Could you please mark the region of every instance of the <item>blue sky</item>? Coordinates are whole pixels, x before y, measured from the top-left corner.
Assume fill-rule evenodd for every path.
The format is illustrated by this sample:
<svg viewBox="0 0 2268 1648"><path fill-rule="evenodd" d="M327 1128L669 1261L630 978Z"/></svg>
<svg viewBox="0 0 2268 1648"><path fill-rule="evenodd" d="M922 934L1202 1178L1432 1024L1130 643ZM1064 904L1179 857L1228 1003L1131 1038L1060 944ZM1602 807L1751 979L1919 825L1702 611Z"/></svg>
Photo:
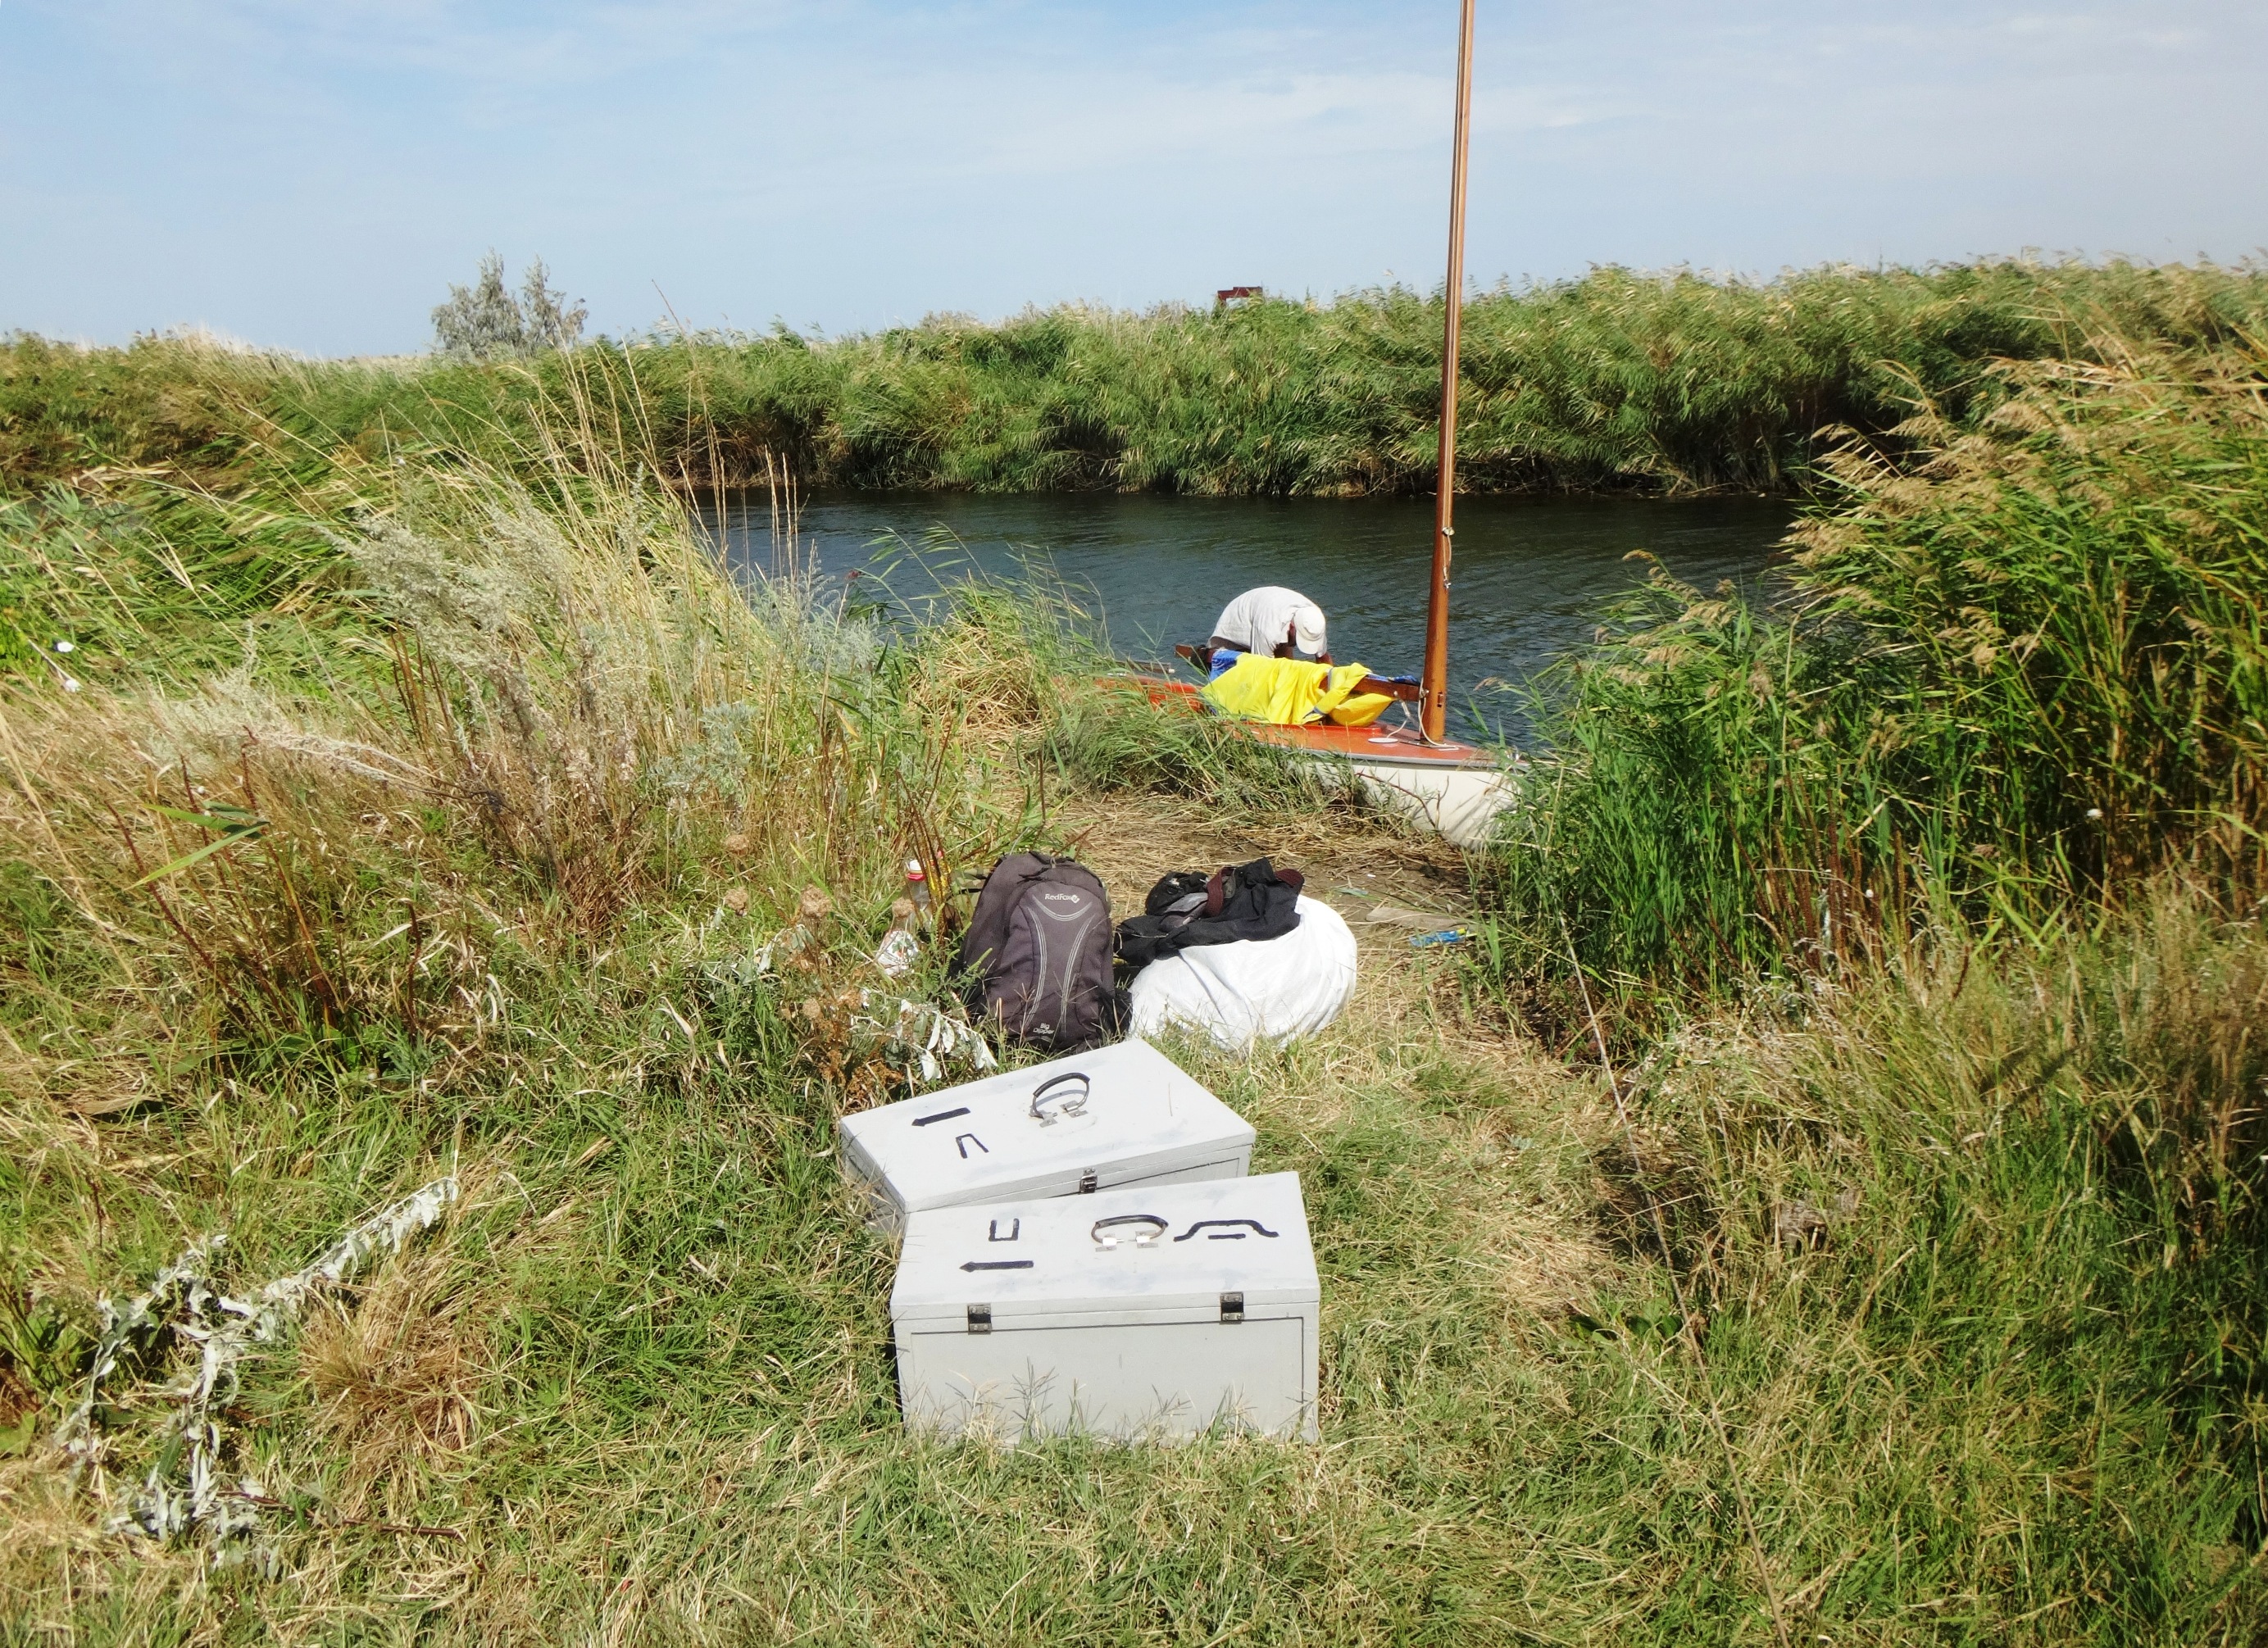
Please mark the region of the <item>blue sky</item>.
<svg viewBox="0 0 2268 1648"><path fill-rule="evenodd" d="M603 330L639 331L672 309L689 325L860 329L951 309L998 317L1029 303L1200 301L1229 283L1326 295L1394 278L1430 287L1441 275L1454 1L1098 4L462 3L447 0L0 0L0 327L103 342L180 323L323 354L423 348L431 305L492 246L514 267L540 254ZM2005 4L1481 0L1469 271L1476 282L1574 275L1595 261L1761 273L1832 260L1918 261L2036 248L2153 258L2248 256L2268 245L2268 4L2223 0Z"/></svg>

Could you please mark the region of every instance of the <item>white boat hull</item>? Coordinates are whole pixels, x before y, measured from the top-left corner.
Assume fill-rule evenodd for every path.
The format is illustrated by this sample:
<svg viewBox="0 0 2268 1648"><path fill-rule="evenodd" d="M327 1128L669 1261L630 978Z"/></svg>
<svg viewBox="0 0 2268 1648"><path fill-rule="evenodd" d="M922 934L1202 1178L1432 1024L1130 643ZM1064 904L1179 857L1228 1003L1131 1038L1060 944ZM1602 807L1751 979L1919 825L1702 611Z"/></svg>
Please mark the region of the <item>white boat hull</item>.
<svg viewBox="0 0 2268 1648"><path fill-rule="evenodd" d="M1485 767L1418 766L1356 761L1351 763L1371 800L1464 850L1476 850L1486 844L1499 814L1512 804L1513 790L1502 770Z"/></svg>

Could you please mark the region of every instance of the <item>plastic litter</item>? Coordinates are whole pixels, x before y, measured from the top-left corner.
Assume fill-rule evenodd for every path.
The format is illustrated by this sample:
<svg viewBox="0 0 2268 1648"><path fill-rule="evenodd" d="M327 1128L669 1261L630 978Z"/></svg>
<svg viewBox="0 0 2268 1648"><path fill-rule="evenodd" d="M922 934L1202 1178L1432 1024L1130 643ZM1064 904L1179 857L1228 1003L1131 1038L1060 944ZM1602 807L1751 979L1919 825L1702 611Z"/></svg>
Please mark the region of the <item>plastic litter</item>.
<svg viewBox="0 0 2268 1648"><path fill-rule="evenodd" d="M1263 1041L1280 1045L1317 1032L1334 1021L1353 993L1358 976L1356 940L1343 917L1329 906L1302 895L1298 901L1300 924L1279 938L1201 946L1161 958L1143 969L1131 982L1130 1034L1150 1038L1174 1023L1202 1030L1225 1048L1240 1050Z"/></svg>
<svg viewBox="0 0 2268 1648"><path fill-rule="evenodd" d="M914 934L904 928L897 927L887 933L874 955L875 965L884 976L894 981L903 977L912 970L919 953L919 941Z"/></svg>
<svg viewBox="0 0 2268 1648"><path fill-rule="evenodd" d="M1469 928L1453 927L1413 937L1410 942L1413 947L1427 947L1454 945L1469 941L1474 936Z"/></svg>

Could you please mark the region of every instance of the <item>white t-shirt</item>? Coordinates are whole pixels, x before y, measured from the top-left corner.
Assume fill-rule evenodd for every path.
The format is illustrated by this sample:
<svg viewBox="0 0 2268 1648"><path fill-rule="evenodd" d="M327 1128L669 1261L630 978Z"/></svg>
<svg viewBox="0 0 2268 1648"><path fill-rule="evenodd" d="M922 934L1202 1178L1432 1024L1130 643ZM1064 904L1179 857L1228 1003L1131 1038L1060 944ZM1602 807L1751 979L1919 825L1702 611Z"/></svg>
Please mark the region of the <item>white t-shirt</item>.
<svg viewBox="0 0 2268 1648"><path fill-rule="evenodd" d="M1212 636L1266 657L1296 633L1296 646L1313 657L1327 650L1326 616L1317 605L1295 591L1281 586L1263 586L1244 592L1228 604L1213 627Z"/></svg>

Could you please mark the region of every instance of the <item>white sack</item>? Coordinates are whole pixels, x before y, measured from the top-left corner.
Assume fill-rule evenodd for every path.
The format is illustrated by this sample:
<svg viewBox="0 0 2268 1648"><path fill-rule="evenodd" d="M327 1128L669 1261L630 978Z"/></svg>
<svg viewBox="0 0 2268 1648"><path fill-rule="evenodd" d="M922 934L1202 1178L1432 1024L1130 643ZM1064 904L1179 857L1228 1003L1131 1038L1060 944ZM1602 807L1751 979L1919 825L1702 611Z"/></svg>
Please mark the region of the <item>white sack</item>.
<svg viewBox="0 0 2268 1648"><path fill-rule="evenodd" d="M1169 1023L1201 1029L1226 1049L1242 1050L1261 1039L1280 1044L1321 1030L1335 1019L1352 994L1357 982L1357 945L1343 917L1327 904L1301 896L1298 901L1299 926L1278 938L1197 946L1161 958L1143 969L1132 982L1130 1034L1148 1038Z"/></svg>

